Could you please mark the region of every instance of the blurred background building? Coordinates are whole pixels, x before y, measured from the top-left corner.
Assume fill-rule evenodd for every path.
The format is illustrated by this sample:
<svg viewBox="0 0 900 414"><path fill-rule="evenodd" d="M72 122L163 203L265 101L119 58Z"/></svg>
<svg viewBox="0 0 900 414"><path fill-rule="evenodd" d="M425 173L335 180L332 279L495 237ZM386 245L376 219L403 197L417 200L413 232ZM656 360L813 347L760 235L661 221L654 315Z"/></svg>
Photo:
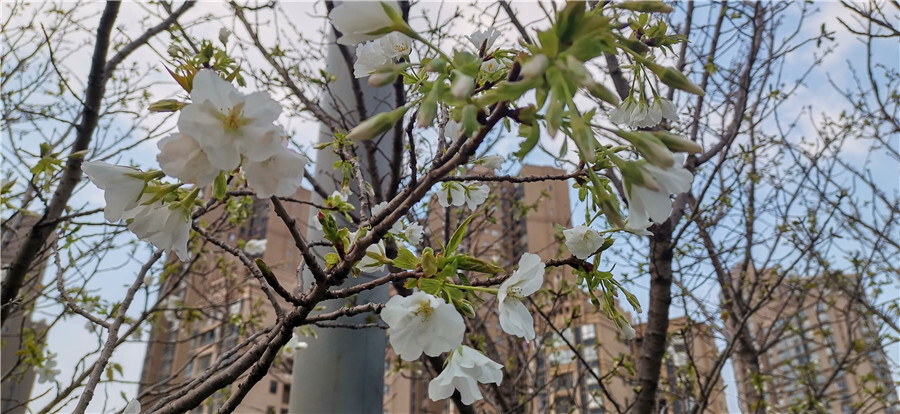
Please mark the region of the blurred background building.
<svg viewBox="0 0 900 414"><path fill-rule="evenodd" d="M849 292L845 288L858 279L852 275L832 278L820 277L792 278L779 285L773 294L774 299L749 318L749 323L754 341L760 353L761 370L767 377L763 384L763 392L769 412L778 413L787 412L792 408L801 408L803 412L860 413L875 413L896 414L900 412L896 388L876 325L869 311L862 306L865 301L863 290L859 289ZM736 359L735 370L738 381L752 381L745 374L746 368ZM771 272L760 271L761 278L774 277Z"/></svg>
<svg viewBox="0 0 900 414"><path fill-rule="evenodd" d="M234 257L214 246L203 246L205 252L182 278L175 278L184 265L176 264L163 284L162 292L170 292L171 306L183 307L179 314L169 312L154 322L150 335L139 391L142 407L149 408L158 400L175 392L174 387L199 376L209 367L218 364L227 365L235 355L226 352L252 335L257 328L275 320L271 306L260 290L258 281L248 276ZM268 200L249 198L251 213L242 224L234 225L221 210L214 210L204 216L210 229L217 229L215 235L233 245L255 239L266 239L266 250L261 256L284 287L292 292L298 285L298 270L302 260L287 229L271 208ZM236 411L250 413L287 414L291 383L290 362L280 358L263 380L249 392ZM285 202L285 207L297 223L302 234L306 233L309 205L302 203L309 200L310 191L300 188L293 198L302 202ZM215 413L241 381L237 380L190 413Z"/></svg>

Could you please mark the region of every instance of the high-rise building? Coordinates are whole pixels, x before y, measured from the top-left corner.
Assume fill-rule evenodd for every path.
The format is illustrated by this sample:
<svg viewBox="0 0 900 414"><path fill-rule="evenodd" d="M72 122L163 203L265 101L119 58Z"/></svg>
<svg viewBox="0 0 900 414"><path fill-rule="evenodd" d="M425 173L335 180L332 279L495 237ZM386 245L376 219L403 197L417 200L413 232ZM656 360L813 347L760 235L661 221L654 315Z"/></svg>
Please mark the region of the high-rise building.
<svg viewBox="0 0 900 414"><path fill-rule="evenodd" d="M772 300L749 318L749 323L756 347L761 350L760 369L763 376L763 396L768 411L775 413L787 412L792 408L805 412L860 413L900 414L896 388L875 322L868 311L853 296L865 300L863 291L848 292L840 287L855 279L852 275L841 278L789 278L777 288ZM735 368L738 381L748 381L744 374L745 370L738 361ZM771 276L769 272L759 272L764 278ZM746 399L741 398L742 404L746 406Z"/></svg>
<svg viewBox="0 0 900 414"><path fill-rule="evenodd" d="M21 358L22 345L26 342L41 342L46 333L47 326L44 321L32 321L32 309L42 289L41 279L49 256L48 248L33 263L27 274L22 287L20 296L25 301L16 304L16 309L10 312L2 327L0 354L2 358L0 362L3 380L0 389L0 412L14 414L25 413L35 379L35 369ZM4 231L0 259L1 263L10 263L15 259L25 241L26 232L38 222L42 217L25 212L21 212L19 217L10 220L17 223L16 231ZM51 236L46 246L55 244L55 236Z"/></svg>
<svg viewBox="0 0 900 414"><path fill-rule="evenodd" d="M206 245L204 253L182 278L177 278L178 271L170 272L160 291L170 294L174 303L183 309L179 315L170 315L156 320L151 331L139 391L142 407L149 408L157 401L201 375L206 369L228 359L223 353L249 337L258 326L266 326L274 321L274 313L267 299L262 296L257 282L232 256L213 246ZM266 249L262 256L283 287L291 291L298 286L298 267L302 260L286 227L270 207L268 200L253 199L250 214L246 221L238 225L229 224L227 215L220 210L211 211L202 218L215 236L235 246L240 240L266 239ZM291 383L290 364L282 360L251 390L238 407L237 412L279 414L287 414ZM214 413L234 390L236 382L231 387L222 390L190 413ZM285 208L297 221L302 234L306 233L309 204L285 202ZM309 200L310 192L300 188L293 198L300 200Z"/></svg>

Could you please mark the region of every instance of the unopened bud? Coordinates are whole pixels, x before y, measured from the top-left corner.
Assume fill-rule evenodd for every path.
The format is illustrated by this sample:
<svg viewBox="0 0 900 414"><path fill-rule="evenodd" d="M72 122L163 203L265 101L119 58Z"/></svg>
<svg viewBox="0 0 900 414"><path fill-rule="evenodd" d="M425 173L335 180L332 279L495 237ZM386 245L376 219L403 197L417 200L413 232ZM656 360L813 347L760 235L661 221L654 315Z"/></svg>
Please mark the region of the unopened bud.
<svg viewBox="0 0 900 414"><path fill-rule="evenodd" d="M227 44L229 37L230 36L232 32L228 29L224 27L222 27L219 32L218 36L218 40L223 44Z"/></svg>
<svg viewBox="0 0 900 414"><path fill-rule="evenodd" d="M620 38L619 41L620 44L634 52L640 55L646 55L649 50L648 46L640 40L628 38Z"/></svg>
<svg viewBox="0 0 900 414"><path fill-rule="evenodd" d="M685 152L693 154L700 153L703 149L695 142L687 139L679 135L673 134L667 131L656 131L652 133L670 150L676 152Z"/></svg>
<svg viewBox="0 0 900 414"><path fill-rule="evenodd" d="M657 182L650 173L637 162L627 161L617 164L624 178L633 185L637 185L655 191L659 191L660 189Z"/></svg>
<svg viewBox="0 0 900 414"><path fill-rule="evenodd" d="M598 82L592 81L587 87L588 91L596 98L604 101L613 105L618 105L620 102L618 95L607 88Z"/></svg>
<svg viewBox="0 0 900 414"><path fill-rule="evenodd" d="M676 69L671 67L665 67L657 65L654 65L649 67L660 79L663 83L673 88L677 89L700 96L704 96L705 92L698 86L690 81L683 73Z"/></svg>
<svg viewBox="0 0 900 414"><path fill-rule="evenodd" d="M673 8L669 5L661 1L645 1L627 1L613 4L616 8L644 12L654 12L669 13L673 11Z"/></svg>
<svg viewBox="0 0 900 414"><path fill-rule="evenodd" d="M529 61L522 65L522 68L520 73L523 79L529 79L540 76L546 71L550 64L549 58L543 54L539 54L532 57Z"/></svg>
<svg viewBox="0 0 900 414"><path fill-rule="evenodd" d="M466 100L474 93L474 80L472 77L465 75L460 72L456 71L456 77L451 87L451 93L454 98L461 100Z"/></svg>
<svg viewBox="0 0 900 414"><path fill-rule="evenodd" d="M382 87L393 83L398 77L399 73L393 65L386 65L375 70L368 78L368 85L375 87Z"/></svg>
<svg viewBox="0 0 900 414"><path fill-rule="evenodd" d="M383 112L367 119L351 130L346 136L347 139L357 141L364 141L372 139L388 131L397 122L402 119L408 108L405 106L390 112Z"/></svg>
<svg viewBox="0 0 900 414"><path fill-rule="evenodd" d="M187 104L174 99L165 99L153 103L149 106L148 110L155 112L174 112L179 110L186 106Z"/></svg>
<svg viewBox="0 0 900 414"><path fill-rule="evenodd" d="M426 71L431 72L444 72L447 66L447 61L441 57L437 57L429 62L426 66Z"/></svg>
<svg viewBox="0 0 900 414"><path fill-rule="evenodd" d="M674 166L674 159L672 154L666 146L656 137L649 133L641 131L624 131L620 130L615 132L616 134L632 143L643 156L653 165L666 169Z"/></svg>

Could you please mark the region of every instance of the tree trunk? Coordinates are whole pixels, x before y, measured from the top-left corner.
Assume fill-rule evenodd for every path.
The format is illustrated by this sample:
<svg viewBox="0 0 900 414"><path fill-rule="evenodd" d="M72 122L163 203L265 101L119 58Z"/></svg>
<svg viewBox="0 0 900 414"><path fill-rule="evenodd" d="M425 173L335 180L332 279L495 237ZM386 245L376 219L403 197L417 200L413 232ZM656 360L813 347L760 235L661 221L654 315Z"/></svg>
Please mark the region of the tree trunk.
<svg viewBox="0 0 900 414"><path fill-rule="evenodd" d="M638 363L638 383L639 389L631 413L648 414L653 412L655 406L663 355L665 351L669 319L669 308L672 300L671 291L673 280L672 266L673 252L671 241L674 226L672 218L662 224L654 226L650 244L650 296L648 310L648 320L643 333L643 340L641 354Z"/></svg>

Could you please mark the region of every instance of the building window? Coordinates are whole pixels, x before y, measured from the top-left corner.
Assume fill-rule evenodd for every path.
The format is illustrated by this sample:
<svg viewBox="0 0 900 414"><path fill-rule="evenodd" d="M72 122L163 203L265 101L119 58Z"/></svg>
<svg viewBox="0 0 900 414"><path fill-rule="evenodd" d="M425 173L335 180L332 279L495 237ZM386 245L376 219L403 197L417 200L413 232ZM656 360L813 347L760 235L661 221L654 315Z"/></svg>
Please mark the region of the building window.
<svg viewBox="0 0 900 414"><path fill-rule="evenodd" d="M278 389L278 385L277 381L273 381L270 381L270 385L269 390L271 394L277 394ZM273 410L275 409L273 408L272 408Z"/></svg>
<svg viewBox="0 0 900 414"><path fill-rule="evenodd" d="M286 383L287 384L283 384L283 388L282 403L285 404L289 404L291 385Z"/></svg>
<svg viewBox="0 0 900 414"><path fill-rule="evenodd" d="M276 414L275 407L271 406L268 406L266 410L266 414Z"/></svg>
<svg viewBox="0 0 900 414"><path fill-rule="evenodd" d="M589 325L584 325L580 327L582 341L589 339L593 339L596 338L596 334L594 325L592 324L587 324Z"/></svg>
<svg viewBox="0 0 900 414"><path fill-rule="evenodd" d="M197 369L198 373L203 372L209 368L211 364L211 354L206 354L198 359Z"/></svg>

